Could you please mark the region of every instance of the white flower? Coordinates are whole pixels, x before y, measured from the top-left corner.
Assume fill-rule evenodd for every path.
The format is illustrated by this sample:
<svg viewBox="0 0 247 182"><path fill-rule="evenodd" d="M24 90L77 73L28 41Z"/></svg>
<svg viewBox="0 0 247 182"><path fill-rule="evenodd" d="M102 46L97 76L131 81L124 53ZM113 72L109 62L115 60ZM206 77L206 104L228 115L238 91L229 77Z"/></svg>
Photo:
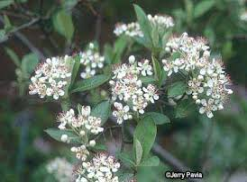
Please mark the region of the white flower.
<svg viewBox="0 0 247 182"><path fill-rule="evenodd" d="M96 141L94 140L90 140L89 142L88 136L89 138L88 134L91 134L96 135L103 131L104 130L101 126L101 118L95 117L90 115L91 113L91 108L88 106L82 106L80 110L78 115L76 117L74 110L72 109L66 112L60 114L58 118L58 122L61 124L58 127L59 129L64 130L69 129L73 131L77 134L80 139L82 139L84 145L82 145L78 147L72 147L71 150L72 152L76 153L76 157L81 160L84 161L86 160L88 155L89 155L89 152L86 147L91 145L91 147L96 145ZM61 137L61 141L66 142L70 142L70 138L67 134L63 134Z"/></svg>
<svg viewBox="0 0 247 182"><path fill-rule="evenodd" d="M148 16L147 14L147 17L151 24L152 25L157 28L160 33L160 31L164 32L167 28L170 28L174 26L174 22L172 18L172 17L165 15L155 15L153 16L149 14Z"/></svg>
<svg viewBox="0 0 247 182"><path fill-rule="evenodd" d="M156 87L150 83L146 88L140 78L153 74L152 66L149 64L149 60L145 60L141 62L136 63L136 58L132 55L129 59L130 64L123 64L117 67L113 72L114 74L110 82L112 94L112 100L116 102L114 102L115 109L113 112L113 116L117 118L118 123L121 124L124 120L128 120L132 118L131 110L143 114L145 111L145 109L149 103L152 103L159 98L156 91Z"/></svg>
<svg viewBox="0 0 247 182"><path fill-rule="evenodd" d="M115 28L114 31L113 31L116 36L125 35L129 36L130 37L143 37L143 34L140 28L140 25L138 23L134 22L127 24L122 23L118 23Z"/></svg>
<svg viewBox="0 0 247 182"><path fill-rule="evenodd" d="M247 19L247 11L244 11L244 12L240 14L240 20L245 21L246 23Z"/></svg>
<svg viewBox="0 0 247 182"><path fill-rule="evenodd" d="M90 43L88 47L84 52L80 52L79 57L80 55L80 61L83 66L83 71L80 76L85 79L85 78L89 78L95 75L99 70L103 68L105 60L106 59L102 56L100 54L96 46L92 43Z"/></svg>
<svg viewBox="0 0 247 182"><path fill-rule="evenodd" d="M29 86L29 94L31 95L38 94L40 98L45 98L46 96L51 97L56 100L65 95L65 90L70 80L72 67L72 63L74 60L70 57L66 55L65 57L55 57L46 59L46 60L43 64L39 65L35 72L35 74L31 79L31 83Z"/></svg>
<svg viewBox="0 0 247 182"><path fill-rule="evenodd" d="M101 132L103 132L103 128L101 126L101 118L95 117L90 115L91 111L91 108L88 106L83 106L82 105L80 115L79 113L78 117L75 116L73 108L68 111L61 114L60 115L58 118L58 122L60 122L59 129L66 129L66 125L69 125L71 128L76 129L81 131L79 133L83 136L87 133L85 132L89 132L96 135Z"/></svg>
<svg viewBox="0 0 247 182"><path fill-rule="evenodd" d="M81 161L85 161L90 153L89 152L86 147L85 145L82 145L78 147L73 147L71 148L71 152L76 153L76 158L80 159Z"/></svg>
<svg viewBox="0 0 247 182"><path fill-rule="evenodd" d="M139 65L138 69L142 72L140 73L144 76L150 75L148 76L153 75L152 68L153 67L149 64L149 60L145 59L147 60L145 60L142 62L138 62L138 67Z"/></svg>
<svg viewBox="0 0 247 182"><path fill-rule="evenodd" d="M68 141L68 135L64 134L61 136L61 141L66 142Z"/></svg>
<svg viewBox="0 0 247 182"><path fill-rule="evenodd" d="M87 177L88 179L88 180L92 181L101 182L119 182L118 176L115 175L116 171L117 173L120 167L120 163L116 161L116 160L113 156L109 156L109 155L104 153L100 153L93 157L93 159L89 162L83 162L82 165L82 170L80 170L77 172L78 178L77 177L78 182L85 181Z"/></svg>
<svg viewBox="0 0 247 182"><path fill-rule="evenodd" d="M189 37L187 33L185 33L179 37L171 37L166 46L167 49L171 55L177 57L172 60L162 59L163 67L169 76L180 71L185 72L191 74L191 78L188 83L188 87L187 94L191 94L196 103L200 108L199 113L206 113L209 118L213 117L213 111L223 109L223 105L229 94L232 94L232 90L226 87L230 84L230 80L225 73L222 61L215 59L210 59L210 51L204 39L200 38L194 39L196 38Z"/></svg>
<svg viewBox="0 0 247 182"><path fill-rule="evenodd" d="M58 182L64 182L73 181L74 177L73 176L73 165L69 163L66 159L57 157L57 158L54 159L48 162L47 166L46 164L46 168L48 172L48 173L53 174L55 178Z"/></svg>
<svg viewBox="0 0 247 182"><path fill-rule="evenodd" d="M158 94L157 93L156 87L151 84L149 84L146 89L145 86L143 89L144 93L145 91L144 96L146 100L152 102L150 103L154 103L156 99L157 101L159 98Z"/></svg>
<svg viewBox="0 0 247 182"><path fill-rule="evenodd" d="M117 122L118 124L122 124L123 121L126 120L132 119L132 116L129 111L130 110L129 106L125 105L127 106L123 106L121 103L115 102L114 103L114 107L117 109L112 112L113 116L117 118Z"/></svg>
<svg viewBox="0 0 247 182"><path fill-rule="evenodd" d="M93 147L96 145L96 141L95 140L91 140L89 143L90 146Z"/></svg>

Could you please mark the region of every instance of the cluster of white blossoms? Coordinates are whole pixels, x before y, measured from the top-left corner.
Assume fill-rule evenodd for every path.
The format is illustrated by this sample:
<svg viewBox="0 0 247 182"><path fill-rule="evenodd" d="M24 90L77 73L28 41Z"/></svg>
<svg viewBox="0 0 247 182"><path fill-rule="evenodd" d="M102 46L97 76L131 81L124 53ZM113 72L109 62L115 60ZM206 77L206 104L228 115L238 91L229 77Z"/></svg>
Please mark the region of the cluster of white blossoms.
<svg viewBox="0 0 247 182"><path fill-rule="evenodd" d="M105 153L100 153L96 155L95 155L90 162L84 162L83 161L82 166L77 172L78 178L77 176L76 182L88 182L92 181L97 182L119 182L118 176L115 175L115 173L119 170L120 166L120 163L116 161L116 159L112 156L109 155Z"/></svg>
<svg viewBox="0 0 247 182"><path fill-rule="evenodd" d="M159 33L161 31L163 31L174 26L174 22L172 17L165 15L155 15L153 16L149 14L148 16L147 14L147 17L151 25L157 28L158 28Z"/></svg>
<svg viewBox="0 0 247 182"><path fill-rule="evenodd" d="M91 134L96 135L103 131L104 130L101 126L101 118L95 117L90 115L91 113L91 108L88 106L82 106L77 117L76 116L74 110L72 109L66 112L61 114L58 118L58 122L60 123L58 127L61 130L71 129L78 135L82 138L84 142L83 141L84 144L78 147L73 147L72 146L71 151L75 153L77 158L83 161L85 161L86 160L88 155L89 155L89 151L87 149L88 146L94 147L96 144L95 140L90 140L89 142L89 135ZM67 135L65 134L61 136L61 141L70 143L71 138Z"/></svg>
<svg viewBox="0 0 247 182"><path fill-rule="evenodd" d="M128 24L122 23L117 23L113 32L116 36L125 35L129 36L130 37L143 37L144 35L142 31L138 22L132 22ZM157 28L159 32L163 32L169 28L174 26L174 22L172 18L172 17L165 15L155 15L153 16L149 14L147 17L152 27Z"/></svg>
<svg viewBox="0 0 247 182"><path fill-rule="evenodd" d="M116 26L114 30L114 34L117 36L124 35L126 35L130 37L142 37L144 36L140 28L140 26L137 22L133 22L128 24L120 23L116 24Z"/></svg>
<svg viewBox="0 0 247 182"><path fill-rule="evenodd" d="M38 66L33 77L31 77L31 83L29 86L29 94L32 95L38 94L40 98L45 98L46 96L51 97L56 100L65 95L66 90L65 90L67 85L69 84L71 76L71 72L73 63L73 59L69 56L66 55L65 57L55 57L46 59L46 61Z"/></svg>
<svg viewBox="0 0 247 182"><path fill-rule="evenodd" d="M246 22L247 20L247 11L245 11L241 13L240 16L240 20L241 20Z"/></svg>
<svg viewBox="0 0 247 182"><path fill-rule="evenodd" d="M90 43L87 50L84 51L79 53L80 58L80 62L83 66L83 72L80 73L81 78L86 79L84 78L89 78L95 75L99 69L102 69L104 65L105 60L104 56L101 56L99 52L97 47L92 43Z"/></svg>
<svg viewBox="0 0 247 182"><path fill-rule="evenodd" d="M223 105L229 94L232 94L232 90L226 87L230 84L230 80L227 76L222 65L221 61L217 59L210 59L210 52L209 48L206 44L206 42L203 38L195 39L188 36L186 32L182 36L178 37L173 37L168 41L166 49L172 55L177 54L177 58L175 60L171 60L163 59L164 70L168 73L169 77L173 72L176 73L180 71L183 73L185 71L191 73L191 77L188 83L188 89L187 94L191 94L196 103L200 106L199 112L202 114L206 113L209 118L213 118L213 111L219 110L223 109Z"/></svg>
<svg viewBox="0 0 247 182"><path fill-rule="evenodd" d="M73 172L73 168L74 168L72 164L67 161L67 160L63 158L58 157L48 162L48 164L46 166L47 172L53 175L55 179L59 182L68 182L73 180L74 179Z"/></svg>
<svg viewBox="0 0 247 182"><path fill-rule="evenodd" d="M140 114L144 114L144 110L148 105L148 103L153 103L160 98L157 93L157 90L155 86L151 84L149 84L145 87L141 81L141 77L149 76L153 74L152 66L149 64L149 60L144 60L137 63L134 56L129 56L129 64L123 64L118 67L113 71L114 75L110 82L112 95L112 99L114 103L115 110L113 112L113 116L117 118L117 121L120 125L124 120L128 120L132 118L131 110L135 112L139 112Z"/></svg>

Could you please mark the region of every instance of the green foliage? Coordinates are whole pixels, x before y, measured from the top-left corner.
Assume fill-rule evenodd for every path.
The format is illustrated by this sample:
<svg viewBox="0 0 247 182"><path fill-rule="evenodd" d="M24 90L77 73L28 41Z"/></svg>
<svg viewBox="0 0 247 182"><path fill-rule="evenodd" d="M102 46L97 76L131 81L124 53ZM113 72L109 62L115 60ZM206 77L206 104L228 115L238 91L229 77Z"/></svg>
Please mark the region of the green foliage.
<svg viewBox="0 0 247 182"><path fill-rule="evenodd" d="M1 0L0 3L0 9L2 9L9 6L10 5L14 3L14 0Z"/></svg>
<svg viewBox="0 0 247 182"><path fill-rule="evenodd" d="M192 113L196 112L195 107L195 106L190 100L186 99L186 100L181 101L177 106L175 109L175 117L178 118L182 118L190 116Z"/></svg>
<svg viewBox="0 0 247 182"><path fill-rule="evenodd" d="M91 115L96 117L100 117L101 119L102 125L106 122L110 115L111 111L111 106L110 101L104 101L100 103L93 108Z"/></svg>
<svg viewBox="0 0 247 182"><path fill-rule="evenodd" d="M160 113L154 112L149 112L145 113L143 117L153 121L156 125L160 125L168 123L170 123L170 119L165 115Z"/></svg>
<svg viewBox="0 0 247 182"><path fill-rule="evenodd" d="M105 45L104 50L104 55L108 64L116 64L121 62L121 58L127 46L127 41L126 37L121 36L121 37L118 38L115 42L113 47L112 47L108 44Z"/></svg>
<svg viewBox="0 0 247 182"><path fill-rule="evenodd" d="M164 71L162 67L161 66L160 62L153 56L152 59L154 70L155 74L156 82L159 88L160 87L161 87L164 82L165 81L167 76Z"/></svg>
<svg viewBox="0 0 247 182"><path fill-rule="evenodd" d="M196 4L194 11L194 17L197 18L201 16L211 9L215 4L216 1L214 0L205 0L207 1L198 2L200 3Z"/></svg>
<svg viewBox="0 0 247 182"><path fill-rule="evenodd" d="M145 13L142 9L142 8L137 5L134 5L134 7L136 14L138 22L144 35L143 45L149 48L152 48L153 47L152 42L151 30L151 26Z"/></svg>
<svg viewBox="0 0 247 182"><path fill-rule="evenodd" d="M33 72L37 65L39 61L38 62L38 58L36 54L32 53L26 55L22 58L21 67L22 71L27 74L29 75Z"/></svg>
<svg viewBox="0 0 247 182"><path fill-rule="evenodd" d="M79 143L80 145L81 141L80 138L72 131L66 130L62 130L51 128L50 129L46 129L45 131L49 136L58 141L62 142L61 140L61 136L65 134L66 135L67 135L70 142L71 143Z"/></svg>
<svg viewBox="0 0 247 182"><path fill-rule="evenodd" d="M160 164L160 160L157 156L153 156L151 157L150 157L144 160L140 165L141 166L158 166Z"/></svg>
<svg viewBox="0 0 247 182"><path fill-rule="evenodd" d="M74 64L73 65L72 74L71 78L70 87L72 87L78 74L79 69L81 64L80 61L79 56L78 56L74 58Z"/></svg>
<svg viewBox="0 0 247 182"><path fill-rule="evenodd" d="M21 67L21 62L17 54L11 49L7 47L5 49L6 52L9 56L13 62L17 67Z"/></svg>
<svg viewBox="0 0 247 182"><path fill-rule="evenodd" d="M80 92L90 90L95 88L103 84L109 80L109 76L103 75L97 75L95 76L94 76L90 78L80 81L76 82L74 87L73 87L71 92L73 93L76 92Z"/></svg>
<svg viewBox="0 0 247 182"><path fill-rule="evenodd" d="M178 82L173 83L170 87L169 85L168 92L168 97L175 97L183 95L186 91L187 89L187 85L183 82L180 81Z"/></svg>
<svg viewBox="0 0 247 182"><path fill-rule="evenodd" d="M131 156L132 155L125 152L123 152L119 153L121 152L117 153L116 157L121 161L124 165L125 166L129 168L133 168L135 166L135 162L133 160Z"/></svg>
<svg viewBox="0 0 247 182"><path fill-rule="evenodd" d="M74 31L74 26L71 14L68 12L64 10L59 10L53 17L53 23L55 30L66 38L68 42L71 42L73 37Z"/></svg>
<svg viewBox="0 0 247 182"><path fill-rule="evenodd" d="M143 84L148 84L153 83L157 80L155 78L150 76L145 76L147 77L141 77L140 80L141 80Z"/></svg>
<svg viewBox="0 0 247 182"><path fill-rule="evenodd" d="M137 166L141 163L143 154L143 149L141 144L139 140L137 139L135 139L135 147L134 145L135 149L135 153L136 163Z"/></svg>
<svg viewBox="0 0 247 182"><path fill-rule="evenodd" d="M136 162L140 162L141 161L147 158L156 138L157 128L153 120L152 121L149 117L145 117L147 118L144 118L140 121L139 121L134 133L134 138L135 154ZM142 148L142 153L141 150L139 146ZM140 159L140 154L141 152L141 160ZM137 147L139 151L137 151L136 152ZM140 145L138 144L140 143Z"/></svg>

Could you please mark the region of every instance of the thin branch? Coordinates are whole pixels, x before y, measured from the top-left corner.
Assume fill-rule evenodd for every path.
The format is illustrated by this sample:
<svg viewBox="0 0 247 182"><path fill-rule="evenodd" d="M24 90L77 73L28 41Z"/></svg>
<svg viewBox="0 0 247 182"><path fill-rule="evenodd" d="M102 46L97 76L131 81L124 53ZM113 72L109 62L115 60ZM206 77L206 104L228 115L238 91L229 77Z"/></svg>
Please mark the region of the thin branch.
<svg viewBox="0 0 247 182"><path fill-rule="evenodd" d="M15 36L24 44L33 52L37 54L39 57L39 58L44 60L46 58L43 53L30 42L26 37L26 36L21 33L17 31L12 33L14 34L13 35ZM4 23L3 17L1 15L0 17L0 22L3 23Z"/></svg>
<svg viewBox="0 0 247 182"><path fill-rule="evenodd" d="M33 19L27 23L24 24L18 27L13 29L8 32L7 36L11 36L9 35L14 34L22 30L23 29L27 28L38 22L40 19L41 18L35 18ZM9 39L4 39L6 40L0 41L0 43L2 43L8 40ZM1 21L2 23L2 20Z"/></svg>

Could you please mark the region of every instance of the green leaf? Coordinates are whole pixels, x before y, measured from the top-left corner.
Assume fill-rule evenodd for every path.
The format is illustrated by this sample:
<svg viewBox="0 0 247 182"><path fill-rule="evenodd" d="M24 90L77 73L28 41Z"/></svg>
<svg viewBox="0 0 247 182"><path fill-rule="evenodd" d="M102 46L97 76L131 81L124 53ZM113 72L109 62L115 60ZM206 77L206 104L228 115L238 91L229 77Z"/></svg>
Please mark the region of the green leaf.
<svg viewBox="0 0 247 182"><path fill-rule="evenodd" d="M146 113L145 113L143 117L150 117L149 119L151 118L154 122L156 125L161 125L166 123L170 123L170 119L165 115L160 113L152 112L148 112Z"/></svg>
<svg viewBox="0 0 247 182"><path fill-rule="evenodd" d="M161 87L165 80L166 80L167 76L164 71L158 60L153 56L152 55L152 59L155 73L156 81L159 87Z"/></svg>
<svg viewBox="0 0 247 182"><path fill-rule="evenodd" d="M72 71L71 81L70 85L71 84L70 86L73 86L75 80L77 76L80 66L80 60L79 56L76 56L74 59L74 63Z"/></svg>
<svg viewBox="0 0 247 182"><path fill-rule="evenodd" d="M76 6L79 0L63 0L61 1L64 8L67 9L71 9Z"/></svg>
<svg viewBox="0 0 247 182"><path fill-rule="evenodd" d="M158 166L160 162L160 160L157 156L153 156L151 157L146 159L139 165L142 166Z"/></svg>
<svg viewBox="0 0 247 182"><path fill-rule="evenodd" d="M214 6L215 2L215 0L205 0L200 2L195 6L194 11L194 17L197 18L203 15L207 12Z"/></svg>
<svg viewBox="0 0 247 182"><path fill-rule="evenodd" d="M46 129L45 132L54 139L58 141L62 142L61 140L61 136L64 134L68 135L68 140L69 138L70 143L81 143L80 139L81 138L74 133L74 132L67 130L61 130L53 128L48 128L50 129Z"/></svg>
<svg viewBox="0 0 247 182"><path fill-rule="evenodd" d="M39 61L38 62L38 57L37 55L33 53L30 53L26 55L22 58L21 67L24 72L25 73L29 75L33 72L37 65Z"/></svg>
<svg viewBox="0 0 247 182"><path fill-rule="evenodd" d="M20 68L21 64L20 60L17 54L11 49L7 47L5 49L6 52L9 56L13 62L18 68L19 66Z"/></svg>
<svg viewBox="0 0 247 182"><path fill-rule="evenodd" d="M186 92L187 88L187 85L183 82L179 82L181 81L177 82L176 82L169 87L168 90L168 97L174 97L182 95Z"/></svg>
<svg viewBox="0 0 247 182"><path fill-rule="evenodd" d="M0 3L0 9L2 9L6 7L7 7L13 3L14 3L14 0L1 0Z"/></svg>
<svg viewBox="0 0 247 182"><path fill-rule="evenodd" d="M139 140L137 139L135 139L135 151L136 165L138 166L141 162L142 161L143 151L142 146Z"/></svg>
<svg viewBox="0 0 247 182"><path fill-rule="evenodd" d="M119 36L121 37L117 39L114 45L114 56L111 63L113 64L120 63L121 61L121 57L126 48L127 44L127 41L125 37L121 36Z"/></svg>
<svg viewBox="0 0 247 182"><path fill-rule="evenodd" d="M6 35L6 31L4 29L0 29L0 42L3 41L7 40L8 38Z"/></svg>
<svg viewBox="0 0 247 182"><path fill-rule="evenodd" d="M12 27L12 26L8 17L9 16L4 15L4 28L6 32L10 31Z"/></svg>
<svg viewBox="0 0 247 182"><path fill-rule="evenodd" d="M117 157L126 167L131 168L135 166L135 163L131 157L130 154L129 154L125 152L120 152L122 153L117 153Z"/></svg>
<svg viewBox="0 0 247 182"><path fill-rule="evenodd" d="M141 80L143 84L147 84L155 82L157 80L153 77L149 76L142 76L144 77L140 77L140 81Z"/></svg>
<svg viewBox="0 0 247 182"><path fill-rule="evenodd" d="M135 12L137 17L138 22L146 40L146 43L147 41L146 47L150 47L150 44L152 47L152 41L151 30L151 26L149 21L145 13L142 9L142 8L137 5L134 5Z"/></svg>
<svg viewBox="0 0 247 182"><path fill-rule="evenodd" d="M17 0L17 2L21 3L25 3L29 0Z"/></svg>
<svg viewBox="0 0 247 182"><path fill-rule="evenodd" d="M53 24L56 31L62 35L70 42L71 42L74 32L74 27L72 18L71 14L70 14L64 10L60 10L54 15L52 21L53 19Z"/></svg>
<svg viewBox="0 0 247 182"><path fill-rule="evenodd" d="M71 92L73 93L76 92L80 92L90 90L97 87L101 85L109 80L109 76L103 75L96 75L96 76L80 81L76 82L75 86L74 87Z"/></svg>
<svg viewBox="0 0 247 182"><path fill-rule="evenodd" d="M120 182L128 182L132 180L134 175L135 174L129 173L122 173L124 174L120 174L118 175L119 179Z"/></svg>
<svg viewBox="0 0 247 182"><path fill-rule="evenodd" d="M107 149L106 145L102 144L99 144L95 143L97 144L93 147L91 147L89 148L97 151L107 151Z"/></svg>
<svg viewBox="0 0 247 182"><path fill-rule="evenodd" d="M151 149L154 143L157 131L157 128L153 120L148 117L146 118L144 118L140 121L139 121L134 133L134 142L135 144L137 140L139 141L142 147L143 151L142 159L144 159L148 156Z"/></svg>
<svg viewBox="0 0 247 182"><path fill-rule="evenodd" d="M101 118L102 125L106 122L110 115L111 111L111 106L110 101L104 101L100 103L95 107L94 107L91 113L92 116L99 117Z"/></svg>
<svg viewBox="0 0 247 182"><path fill-rule="evenodd" d="M195 105L192 101L188 100L184 100L180 102L175 109L176 109L175 112L175 117L178 118L183 118L187 117L192 114L195 113L196 113L196 109Z"/></svg>

